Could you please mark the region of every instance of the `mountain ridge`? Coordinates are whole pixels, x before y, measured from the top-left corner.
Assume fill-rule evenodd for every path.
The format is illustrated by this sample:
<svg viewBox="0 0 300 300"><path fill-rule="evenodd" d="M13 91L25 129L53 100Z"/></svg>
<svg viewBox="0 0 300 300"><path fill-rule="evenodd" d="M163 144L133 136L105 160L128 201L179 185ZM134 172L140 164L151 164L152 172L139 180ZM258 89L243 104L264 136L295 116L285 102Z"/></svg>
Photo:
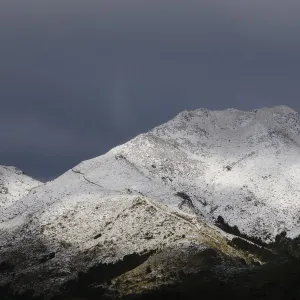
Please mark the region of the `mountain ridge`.
<svg viewBox="0 0 300 300"><path fill-rule="evenodd" d="M29 190L28 194L0 210L0 286L7 283L11 294L28 291L30 278L35 278L29 287L38 295L46 299L60 295L64 300L71 292L79 294L78 285L85 291L83 299L91 299L87 296L91 288L92 292L118 295L122 297L146 292L181 281L181 277L209 272L207 276L219 282L224 276L263 264L276 257L275 243L299 236L300 191L297 179L300 172L300 115L284 105L247 112L230 109L223 111L210 111L203 109L182 112L169 121L96 158L84 161L55 179ZM174 257L178 257L178 264L174 262ZM181 263L179 257L185 257Z"/></svg>
<svg viewBox="0 0 300 300"><path fill-rule="evenodd" d="M14 167L8 166L0 166L0 207L3 208L12 205L16 201L27 195L30 191L32 189L42 184L42 183L26 175L20 170Z"/></svg>

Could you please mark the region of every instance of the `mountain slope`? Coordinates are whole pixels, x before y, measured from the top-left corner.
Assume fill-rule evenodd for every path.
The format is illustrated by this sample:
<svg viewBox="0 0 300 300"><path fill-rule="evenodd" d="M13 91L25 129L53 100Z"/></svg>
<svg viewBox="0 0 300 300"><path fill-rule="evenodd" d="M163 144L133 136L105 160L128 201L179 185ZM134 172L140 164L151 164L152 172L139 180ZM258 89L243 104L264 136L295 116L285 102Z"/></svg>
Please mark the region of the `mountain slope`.
<svg viewBox="0 0 300 300"><path fill-rule="evenodd" d="M115 148L103 156L83 162L54 181L37 190L35 195L31 195L2 213L3 220L7 220L25 211L30 212L37 211L47 205L88 194L89 198L98 196L91 195L91 191L98 190L105 194L124 194L129 193L145 195L164 203L202 217L213 223L220 215L231 226L236 225L240 231L250 236L257 236L268 242L274 240L275 236L286 230L291 237L298 235L300 204L299 200L300 190L298 183L300 158L300 121L299 114L286 107L275 107L275 108L246 112L234 110L216 111L199 110L181 113L169 122L135 138L124 145ZM43 198L43 202L36 203L38 198Z"/></svg>
<svg viewBox="0 0 300 300"><path fill-rule="evenodd" d="M113 295L124 296L149 290L156 289L160 286L176 282L180 273L193 274L206 270L217 272L218 268L230 269L252 265L255 261L260 264L260 258L234 248L223 234L215 228L210 227L191 216L163 205L146 197L127 195L120 196L108 195L93 199L87 199L53 207L46 212L27 217L24 224L2 233L0 241L5 241L0 250L1 262L0 285L7 287L8 300L15 294L22 294L30 290L46 299L58 296L62 299L67 299L69 295L88 297L91 291L101 296L102 290Z"/></svg>
<svg viewBox="0 0 300 300"><path fill-rule="evenodd" d="M212 221L220 215L232 226L236 225L241 231L251 236L258 236L267 241L274 240L275 236L285 230L292 236L298 235L300 202L298 201L300 194L298 180L300 173L299 163L300 127L299 113L285 107L276 107L271 109L263 109L251 112L232 110L217 112L210 112L206 110L198 110L191 112L183 112L170 122L158 127L146 134L139 136L125 145L118 147L105 156L82 163L77 168L92 181L100 185L107 186L115 179L114 186L119 189L130 188L168 204L181 207L185 210L202 216L206 219ZM183 192L189 196L190 200L182 199L174 195ZM126 172L116 175L117 165L126 168ZM114 156L120 158L118 164L112 161ZM115 168L109 168L112 163Z"/></svg>
<svg viewBox="0 0 300 300"><path fill-rule="evenodd" d="M38 186L42 184L42 183L27 176L21 171L13 167L0 166L0 210L11 205L18 200L25 196L33 189Z"/></svg>
<svg viewBox="0 0 300 300"><path fill-rule="evenodd" d="M289 237L295 237L299 234L300 192L298 185L300 157L300 115L288 107L282 106L247 112L235 110L216 111L200 110L180 113L172 120L118 147L99 157L81 163L58 178L34 189L26 196L0 210L0 267L0 284L10 284L9 289L18 293L28 290L29 284L36 294L47 291L48 298L55 292L66 298L69 292L79 293L77 287L81 287L86 294L98 288L125 296L181 280L177 273L184 269L183 273L201 273L204 269L219 273L227 274L244 266L263 263L273 255L272 251L225 233L213 225L223 220L224 225L250 237L260 238L266 243L274 241L277 235L286 231ZM180 257L186 252L187 258L172 268L172 257ZM164 267L160 267L163 261L167 262Z"/></svg>

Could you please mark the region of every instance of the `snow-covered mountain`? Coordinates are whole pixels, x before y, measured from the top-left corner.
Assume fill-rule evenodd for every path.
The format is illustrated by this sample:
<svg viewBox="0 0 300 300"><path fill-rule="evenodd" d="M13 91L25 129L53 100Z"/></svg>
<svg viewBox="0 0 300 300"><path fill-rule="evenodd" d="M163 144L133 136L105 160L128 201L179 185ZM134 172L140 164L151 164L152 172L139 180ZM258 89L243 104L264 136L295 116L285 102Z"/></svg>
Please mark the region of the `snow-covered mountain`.
<svg viewBox="0 0 300 300"><path fill-rule="evenodd" d="M232 226L236 225L241 231L249 235L259 236L269 242L283 230L293 237L297 234L300 223L300 188L299 184L300 172L300 115L288 107L282 106L247 112L231 109L223 111L210 111L202 109L190 112L184 111L169 122L139 136L125 144L113 149L105 155L83 162L57 179L41 187L22 200L2 211L1 218L6 221L21 214L43 211L47 206L58 207L85 198L89 201L98 199L99 195L144 195L155 200L198 216L212 222L220 215Z"/></svg>
<svg viewBox="0 0 300 300"><path fill-rule="evenodd" d="M223 111L211 111L204 109L182 112L172 120L113 149L104 155L81 163L58 178L36 188L34 181L27 191L28 195L1 207L0 216L0 254L7 266L19 275L13 279L18 289L27 290L23 279L40 273L41 264L47 263L48 277L33 284L35 291L59 289L77 275L78 271L85 272L100 264L108 266L134 254L140 255L147 253L155 263L156 272L147 272L147 265L140 264L137 273L115 274L116 280L111 283L115 288L117 283L123 287L122 294L131 293L134 286L126 284L129 277L135 282L147 278L147 286L152 281L150 274L160 274L161 281L170 280L170 276L163 275L158 271L160 258L151 256L152 251L163 251L163 261L172 260L171 253L206 256L208 248L222 257L218 265L239 265L241 260L246 264L261 261L260 257L236 249L230 242L234 237L219 230L214 224L220 220L250 237L257 237L268 243L274 241L276 236L285 231L289 237L299 236L300 214L300 115L288 107L278 106L248 112L231 109ZM24 258L12 258L11 253L18 253L22 250ZM6 272L1 281L9 282L10 278ZM204 266L195 264L198 272ZM48 280L52 271L57 275ZM193 272L191 267L185 272Z"/></svg>
<svg viewBox="0 0 300 300"><path fill-rule="evenodd" d="M42 183L27 176L21 171L13 167L0 166L0 210L4 209L4 207L8 207L18 200L25 196L33 189L38 186L42 184Z"/></svg>

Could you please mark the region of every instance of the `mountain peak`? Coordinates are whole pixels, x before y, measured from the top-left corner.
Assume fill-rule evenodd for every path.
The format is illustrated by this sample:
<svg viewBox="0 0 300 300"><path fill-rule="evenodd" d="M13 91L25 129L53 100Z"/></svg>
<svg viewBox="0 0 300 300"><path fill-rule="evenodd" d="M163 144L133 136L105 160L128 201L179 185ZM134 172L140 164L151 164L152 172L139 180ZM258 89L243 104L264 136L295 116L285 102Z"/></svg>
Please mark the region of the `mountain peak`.
<svg viewBox="0 0 300 300"><path fill-rule="evenodd" d="M30 191L32 189L42 184L42 183L38 181L33 179L26 175L20 170L15 167L9 166L4 166L0 165L0 205L1 209L2 209L11 205L16 201L27 195Z"/></svg>
<svg viewBox="0 0 300 300"><path fill-rule="evenodd" d="M42 185L13 169L4 167L0 168L0 178L9 191L19 188L26 192L17 197L4 199L0 212L0 228L1 238L0 257L15 267L14 288L24 291L24 277L39 278L32 287L36 293L56 293L63 290L64 284L76 290L77 285L88 283L87 289L112 283L108 290L116 288L124 294L132 292L132 286L127 282L136 282L137 291L148 288L154 281L156 285L177 281L175 273L183 270L190 273L204 271L200 262L211 262L208 267L217 266L226 276L228 268L264 263L266 253L269 258L275 254L267 247L281 238L289 239L299 236L300 194L299 184L300 172L300 115L285 105L245 112L234 109L215 111L203 109L182 112L173 119L113 149L104 155L82 162L55 180ZM174 266L174 257L184 258L184 263ZM15 253L26 253L21 265ZM102 281L90 282L94 277L96 273ZM161 273L162 262L166 262ZM103 276L110 273L113 278Z"/></svg>

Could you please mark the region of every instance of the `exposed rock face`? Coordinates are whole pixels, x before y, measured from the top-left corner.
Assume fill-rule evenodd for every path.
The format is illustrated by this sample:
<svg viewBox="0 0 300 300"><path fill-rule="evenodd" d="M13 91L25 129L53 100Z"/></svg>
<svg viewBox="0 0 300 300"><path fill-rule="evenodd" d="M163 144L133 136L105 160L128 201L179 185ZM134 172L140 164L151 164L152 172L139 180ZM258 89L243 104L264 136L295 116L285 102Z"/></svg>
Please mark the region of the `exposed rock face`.
<svg viewBox="0 0 300 300"><path fill-rule="evenodd" d="M25 297L39 296L43 299L98 299L106 297L146 297L161 296L160 291L172 289L180 283L184 286L195 279L203 289L226 282L225 287L229 284L227 278L237 276L254 265L258 266L276 257L276 249L268 246L280 233L288 241L299 233L300 193L298 182L300 170L300 115L286 106L247 112L234 110L218 111L199 110L181 113L169 122L120 146L97 158L83 162L55 180L34 188L27 196L16 198L0 210L0 286L9 299L25 292ZM205 286L205 277L210 283Z"/></svg>

